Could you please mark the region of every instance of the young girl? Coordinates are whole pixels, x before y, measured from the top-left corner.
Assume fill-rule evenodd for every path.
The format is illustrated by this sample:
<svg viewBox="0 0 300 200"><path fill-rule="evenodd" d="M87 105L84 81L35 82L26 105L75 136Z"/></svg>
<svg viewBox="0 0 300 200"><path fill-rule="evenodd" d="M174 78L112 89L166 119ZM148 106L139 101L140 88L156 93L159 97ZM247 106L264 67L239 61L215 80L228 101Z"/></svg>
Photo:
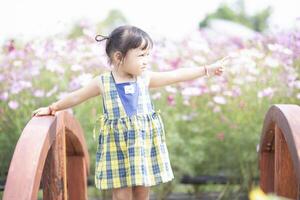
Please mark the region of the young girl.
<svg viewBox="0 0 300 200"><path fill-rule="evenodd" d="M108 189L112 189L113 200L144 200L149 199L150 190L150 186L156 185L170 181L174 178L170 163L166 141L164 127L159 111L156 111L151 101L149 93L149 88L155 88L190 80L210 74L215 75L221 75L223 71L223 67L218 62L211 65L187 68L182 68L171 71L161 72L155 72L147 70L149 54L153 46L153 42L147 33L137 27L131 26L121 26L113 30L109 37L97 35L95 39L99 42L106 40L106 52L109 62L113 66L112 71L106 72L96 77L88 84L82 88L69 94L69 95L47 107L43 107L33 111L32 116L54 115L57 111L72 107L81 103L90 98L98 95L102 95L103 111L103 117L101 117L101 127L99 132L97 152L96 153L95 180L96 187L102 190Z"/></svg>

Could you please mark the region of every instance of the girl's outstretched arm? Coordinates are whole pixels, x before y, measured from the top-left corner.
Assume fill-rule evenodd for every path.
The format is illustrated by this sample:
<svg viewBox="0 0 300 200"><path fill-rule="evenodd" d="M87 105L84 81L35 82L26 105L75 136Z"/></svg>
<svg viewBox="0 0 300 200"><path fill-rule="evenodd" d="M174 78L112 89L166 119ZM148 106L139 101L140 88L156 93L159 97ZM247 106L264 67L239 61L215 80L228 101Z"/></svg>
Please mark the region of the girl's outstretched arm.
<svg viewBox="0 0 300 200"><path fill-rule="evenodd" d="M149 74L149 87L152 88L160 87L180 82L185 81L191 80L197 78L207 75L209 76L212 75L221 75L223 71L223 62L229 57L226 57L210 65L204 65L199 67L181 68L175 70L162 72L156 72L150 71Z"/></svg>
<svg viewBox="0 0 300 200"><path fill-rule="evenodd" d="M79 104L92 97L102 94L102 91L99 79L99 77L95 77L86 85L81 88L70 93L63 98L58 101L51 104L50 106L38 108L32 112L32 116L38 116L49 115L54 115L57 111L69 108Z"/></svg>
<svg viewBox="0 0 300 200"><path fill-rule="evenodd" d="M54 110L56 111L66 109L72 107L81 103L89 99L90 98L100 95L102 93L101 91L99 77L95 77L86 85L81 88L70 93L64 98L56 102L51 105Z"/></svg>

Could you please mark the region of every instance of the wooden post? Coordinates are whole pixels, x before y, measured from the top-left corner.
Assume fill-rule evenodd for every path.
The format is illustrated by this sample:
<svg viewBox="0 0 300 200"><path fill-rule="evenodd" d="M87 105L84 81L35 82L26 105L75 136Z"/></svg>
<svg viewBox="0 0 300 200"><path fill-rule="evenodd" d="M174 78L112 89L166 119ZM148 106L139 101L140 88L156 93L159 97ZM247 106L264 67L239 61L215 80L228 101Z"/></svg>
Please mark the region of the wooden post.
<svg viewBox="0 0 300 200"><path fill-rule="evenodd" d="M265 117L260 143L259 150L260 183L261 189L266 193L272 192L279 196L300 200L300 189L299 191L300 176L300 106L296 105L277 104L279 105L273 105L268 111Z"/></svg>
<svg viewBox="0 0 300 200"><path fill-rule="evenodd" d="M68 171L67 177L68 191L69 199L84 200L88 199L87 194L87 182L86 169L83 157L81 156L68 156L68 160L67 173Z"/></svg>
<svg viewBox="0 0 300 200"><path fill-rule="evenodd" d="M43 199L48 200L65 200L70 199L83 200L87 200L87 176L89 173L89 159L87 147L81 127L77 120L70 114L66 111L60 111L54 116L34 117L28 122L21 135L16 146L15 151L10 166L6 182L3 196L3 200L9 200L16 199L20 200L37 199L40 186L42 184L43 194Z"/></svg>
<svg viewBox="0 0 300 200"><path fill-rule="evenodd" d="M280 196L282 196L293 199L297 199L298 189L298 185L295 172L290 154L287 144L281 130L279 129L277 125L275 125L275 168L274 187L275 193Z"/></svg>
<svg viewBox="0 0 300 200"><path fill-rule="evenodd" d="M57 135L56 139L51 147L47 157L45 167L43 171L42 183L43 189L43 199L46 200L51 200L55 199L60 200L66 200L68 199L67 192L67 186L66 181L67 183L66 170L66 157L65 136L64 131L62 131Z"/></svg>

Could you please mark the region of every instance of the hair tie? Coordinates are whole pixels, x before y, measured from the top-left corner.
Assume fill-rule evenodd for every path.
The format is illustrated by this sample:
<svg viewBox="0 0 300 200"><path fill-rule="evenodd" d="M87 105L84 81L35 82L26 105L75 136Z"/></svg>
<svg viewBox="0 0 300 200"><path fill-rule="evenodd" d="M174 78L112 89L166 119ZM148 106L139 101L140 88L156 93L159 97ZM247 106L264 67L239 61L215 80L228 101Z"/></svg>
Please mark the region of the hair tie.
<svg viewBox="0 0 300 200"><path fill-rule="evenodd" d="M100 42L106 39L110 39L110 37L105 36L98 34L100 35L96 35L95 38L95 40L98 42ZM102 37L102 39L100 39L97 37Z"/></svg>

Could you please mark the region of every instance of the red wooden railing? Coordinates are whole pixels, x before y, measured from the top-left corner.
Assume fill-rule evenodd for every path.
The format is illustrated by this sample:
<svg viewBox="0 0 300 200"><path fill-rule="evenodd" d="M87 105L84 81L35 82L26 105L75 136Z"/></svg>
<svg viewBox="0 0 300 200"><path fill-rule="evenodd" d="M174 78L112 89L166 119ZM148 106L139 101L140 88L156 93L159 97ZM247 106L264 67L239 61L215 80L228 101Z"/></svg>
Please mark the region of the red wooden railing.
<svg viewBox="0 0 300 200"><path fill-rule="evenodd" d="M300 199L299 185L300 181L300 107L296 105L273 105L266 114L263 127L259 152L260 159L259 163L260 167L260 185L263 191L267 193L274 193L281 196L293 199Z"/></svg>
<svg viewBox="0 0 300 200"><path fill-rule="evenodd" d="M73 116L66 111L60 111L54 116L33 117L28 123L24 129L17 143L10 166L7 177L3 197L4 200L25 200L37 199L39 188L43 189L43 199L48 200L62 200L73 199L80 200L87 199L87 176L89 173L89 157L83 131L78 122Z"/></svg>

